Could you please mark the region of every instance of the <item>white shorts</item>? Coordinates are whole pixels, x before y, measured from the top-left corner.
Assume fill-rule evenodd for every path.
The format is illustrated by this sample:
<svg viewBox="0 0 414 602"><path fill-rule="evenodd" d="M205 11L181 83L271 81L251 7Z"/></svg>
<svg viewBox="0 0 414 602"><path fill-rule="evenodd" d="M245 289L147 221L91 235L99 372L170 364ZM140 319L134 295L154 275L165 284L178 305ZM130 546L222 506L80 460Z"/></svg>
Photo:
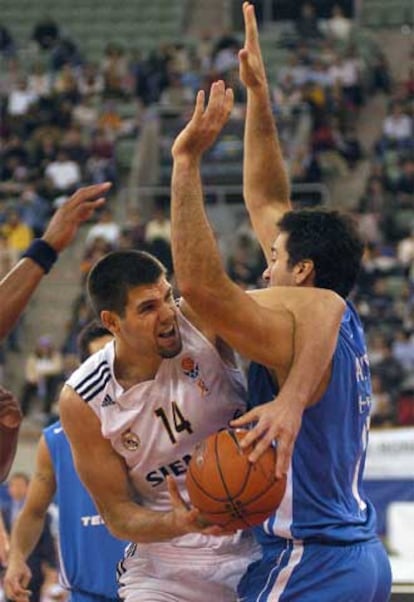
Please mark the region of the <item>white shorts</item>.
<svg viewBox="0 0 414 602"><path fill-rule="evenodd" d="M243 533L243 538L231 547L224 550L208 548L184 548L168 542L159 544L141 544L127 548L125 556L118 568L119 595L126 602L235 602L237 598L236 589L239 581L249 565L260 557L259 548L251 536Z"/></svg>

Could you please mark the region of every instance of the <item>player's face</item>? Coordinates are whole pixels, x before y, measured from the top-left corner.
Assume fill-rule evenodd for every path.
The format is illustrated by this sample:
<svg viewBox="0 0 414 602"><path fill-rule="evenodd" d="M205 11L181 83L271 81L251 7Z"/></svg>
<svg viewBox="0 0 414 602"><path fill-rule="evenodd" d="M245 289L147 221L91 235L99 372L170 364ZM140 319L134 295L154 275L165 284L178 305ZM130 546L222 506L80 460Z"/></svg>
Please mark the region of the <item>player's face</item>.
<svg viewBox="0 0 414 602"><path fill-rule="evenodd" d="M288 265L289 257L286 246L288 235L289 234L281 232L277 237L271 249L271 261L264 273L263 277L269 286L293 286L296 284L292 267Z"/></svg>
<svg viewBox="0 0 414 602"><path fill-rule="evenodd" d="M172 288L164 276L161 276L157 282L153 284L138 286L130 290L124 316L118 319L118 334L124 343L134 351L143 354L156 354L161 357L168 358L176 356L181 350L182 344L176 316L176 308L172 292Z"/></svg>

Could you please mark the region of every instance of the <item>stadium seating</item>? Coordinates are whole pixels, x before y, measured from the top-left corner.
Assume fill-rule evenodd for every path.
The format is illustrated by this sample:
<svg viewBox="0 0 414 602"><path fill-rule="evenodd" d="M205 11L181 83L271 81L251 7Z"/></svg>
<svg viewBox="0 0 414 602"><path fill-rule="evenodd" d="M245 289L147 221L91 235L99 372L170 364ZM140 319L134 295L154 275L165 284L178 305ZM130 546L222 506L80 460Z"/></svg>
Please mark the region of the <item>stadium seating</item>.
<svg viewBox="0 0 414 602"><path fill-rule="evenodd" d="M414 22L414 3L410 0L366 0L362 3L361 18L362 25L369 27L395 27L404 25L408 25L412 26Z"/></svg>
<svg viewBox="0 0 414 602"><path fill-rule="evenodd" d="M64 0L43 0L40 9L39 4L30 0L21 0L17 3L13 0L2 0L1 15L2 23L9 28L18 45L23 47L30 38L34 25L46 15L52 17L62 29L63 34L72 38L89 59L101 58L105 47L110 42L122 44L125 48L132 47L146 51L157 47L161 41L172 41L180 38L187 0L176 0L172 2L165 0L153 0L149 2L142 0L124 0L121 4L108 0L102 0L99 4L99 10L94 0L73 0L69 3Z"/></svg>

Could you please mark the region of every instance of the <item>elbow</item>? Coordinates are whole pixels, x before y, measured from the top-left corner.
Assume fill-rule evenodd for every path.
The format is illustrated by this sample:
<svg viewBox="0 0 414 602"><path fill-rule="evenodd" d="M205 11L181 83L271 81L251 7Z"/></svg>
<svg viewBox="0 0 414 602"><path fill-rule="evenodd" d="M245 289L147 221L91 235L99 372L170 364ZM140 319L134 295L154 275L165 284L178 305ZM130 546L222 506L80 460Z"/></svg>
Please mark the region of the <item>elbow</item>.
<svg viewBox="0 0 414 602"><path fill-rule="evenodd" d="M125 540L130 539L130 534L125 523L125 517L123 517L121 513L117 513L112 510L107 510L103 508L97 509L100 510L100 514L108 530L112 536L118 539Z"/></svg>

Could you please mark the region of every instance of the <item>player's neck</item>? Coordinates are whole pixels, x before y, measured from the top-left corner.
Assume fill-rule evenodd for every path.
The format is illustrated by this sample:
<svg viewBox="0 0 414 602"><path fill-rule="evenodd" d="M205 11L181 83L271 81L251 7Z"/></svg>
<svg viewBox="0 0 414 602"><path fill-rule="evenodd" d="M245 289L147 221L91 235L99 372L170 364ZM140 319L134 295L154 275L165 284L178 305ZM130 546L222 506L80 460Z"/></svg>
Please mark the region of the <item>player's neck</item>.
<svg viewBox="0 0 414 602"><path fill-rule="evenodd" d="M136 356L130 353L126 354L121 351L116 353L115 357L114 368L115 376L119 384L126 390L137 384L154 379L160 365L162 361L161 357L155 355L150 357Z"/></svg>

